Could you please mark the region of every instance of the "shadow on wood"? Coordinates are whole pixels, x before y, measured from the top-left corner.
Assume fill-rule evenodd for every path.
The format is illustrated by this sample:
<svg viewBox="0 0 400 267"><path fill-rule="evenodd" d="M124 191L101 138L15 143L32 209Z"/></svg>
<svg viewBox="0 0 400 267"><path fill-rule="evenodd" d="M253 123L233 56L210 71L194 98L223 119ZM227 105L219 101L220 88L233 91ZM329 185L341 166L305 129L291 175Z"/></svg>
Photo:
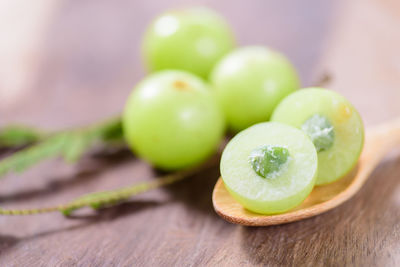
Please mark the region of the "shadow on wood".
<svg viewBox="0 0 400 267"><path fill-rule="evenodd" d="M79 224L75 225L39 233L29 236L21 238L9 235L0 235L0 256L4 254L18 243L25 241L29 241L61 233L84 228L88 226L107 221L111 221L116 219L136 213L148 208L153 208L156 206L161 206L163 203L152 201L129 201L116 206L105 208L98 211L91 211L85 210L83 214L82 213L67 217L70 219L77 219L81 221Z"/></svg>
<svg viewBox="0 0 400 267"><path fill-rule="evenodd" d="M162 189L168 192L172 201L176 201L180 202L188 208L188 210L196 212L201 212L203 216L214 216L215 214L212 205L212 190L215 183L219 176L219 160L220 154L214 155L214 157L218 158L212 166L204 170L200 171L196 174L183 180L183 181L164 188Z"/></svg>
<svg viewBox="0 0 400 267"><path fill-rule="evenodd" d="M16 202L21 201L25 201L56 194L72 188L81 186L90 181L99 177L98 174L111 168L116 168L127 161L133 159L132 154L128 149L124 149L111 152L94 154L83 159L77 166L78 172L73 174L71 177L57 177L47 182L45 187L37 189L27 189L6 195L4 194L0 195L0 203Z"/></svg>

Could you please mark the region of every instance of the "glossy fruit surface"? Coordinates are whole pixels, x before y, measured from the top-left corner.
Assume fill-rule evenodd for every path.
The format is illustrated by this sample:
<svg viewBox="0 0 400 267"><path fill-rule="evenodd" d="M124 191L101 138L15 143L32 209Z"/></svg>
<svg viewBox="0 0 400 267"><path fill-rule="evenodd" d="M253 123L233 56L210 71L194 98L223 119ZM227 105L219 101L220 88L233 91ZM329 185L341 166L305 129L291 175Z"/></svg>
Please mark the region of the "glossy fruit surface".
<svg viewBox="0 0 400 267"><path fill-rule="evenodd" d="M361 117L351 103L342 96L335 92L320 88L308 88L297 91L285 98L277 107L272 116L271 120L284 123L294 126L306 132L313 141L317 148L318 152L318 173L317 184L319 185L333 182L347 174L356 164L362 150L364 138L364 128Z"/></svg>
<svg viewBox="0 0 400 267"><path fill-rule="evenodd" d="M127 102L123 116L124 136L134 152L157 167L168 170L184 168L201 163L216 150L224 134L224 122L222 113L209 86L202 80L194 75L181 71L162 71L151 75L138 84L131 94Z"/></svg>
<svg viewBox="0 0 400 267"><path fill-rule="evenodd" d="M270 117L277 104L286 96L299 88L299 80L296 72L290 62L281 54L264 47L256 46L250 46L237 49L227 55L217 64L210 77L213 88L217 93L218 100L223 109L228 126L233 132L237 132L246 128L256 123L267 121Z"/></svg>
<svg viewBox="0 0 400 267"><path fill-rule="evenodd" d="M186 8L167 12L155 19L146 32L143 42L143 50L144 58L150 70L154 71L166 69L179 69L191 72L204 78L208 78L210 71L218 60L235 46L233 35L229 27L221 17L214 11L204 8Z"/></svg>
<svg viewBox="0 0 400 267"><path fill-rule="evenodd" d="M247 209L257 213L268 214L281 213L289 210L300 204L310 193L315 183L317 171L317 155L315 147L309 138L301 131L291 126L275 122L264 122L250 127L236 135L228 144L223 152L220 166L222 178L226 187L232 196Z"/></svg>

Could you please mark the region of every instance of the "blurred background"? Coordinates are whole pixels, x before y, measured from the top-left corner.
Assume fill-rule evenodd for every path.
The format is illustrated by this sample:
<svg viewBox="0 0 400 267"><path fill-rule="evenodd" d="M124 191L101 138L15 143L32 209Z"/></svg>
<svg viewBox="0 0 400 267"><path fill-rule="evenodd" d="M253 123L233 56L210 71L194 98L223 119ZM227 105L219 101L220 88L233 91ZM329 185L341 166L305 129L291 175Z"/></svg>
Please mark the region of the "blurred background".
<svg viewBox="0 0 400 267"><path fill-rule="evenodd" d="M69 0L0 0L0 125L10 122L21 122L48 128L61 128L89 122L121 112L130 89L145 75L140 50L141 38L147 26L154 17L167 9L189 6L207 6L215 9L225 17L234 29L239 45L256 44L266 45L281 51L287 55L300 72L303 86L313 85L324 73L328 73L334 78L329 87L340 92L349 98L361 112L367 124L376 123L400 112L397 102L400 94L399 83L395 81L400 73L400 55L396 51L400 42L400 4L395 0L320 1L316 0L296 1L267 1L263 0L243 1L155 1L118 0L114 1L98 0L73 1Z"/></svg>

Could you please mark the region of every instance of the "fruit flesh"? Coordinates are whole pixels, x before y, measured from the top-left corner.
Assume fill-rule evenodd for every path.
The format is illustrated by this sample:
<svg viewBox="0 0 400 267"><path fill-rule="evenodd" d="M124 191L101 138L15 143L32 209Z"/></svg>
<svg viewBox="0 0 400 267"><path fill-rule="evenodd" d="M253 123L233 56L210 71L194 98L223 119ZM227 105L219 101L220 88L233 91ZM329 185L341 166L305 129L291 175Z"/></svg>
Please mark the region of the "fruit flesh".
<svg viewBox="0 0 400 267"><path fill-rule="evenodd" d="M168 69L179 69L191 72L203 78L207 78L212 68L218 60L235 46L233 35L229 27L221 17L213 11L205 8L189 8L187 9L175 10L163 14L156 19L150 26L145 34L142 47L144 58L150 70L154 71Z"/></svg>
<svg viewBox="0 0 400 267"><path fill-rule="evenodd" d="M237 134L228 144L222 154L220 169L222 178L227 189L234 198L246 208L254 212L265 214L269 214L282 213L295 207L301 203L308 195L311 191L315 182L317 170L317 154L314 146L308 137L301 131L293 127L284 124L273 122L268 122L255 125ZM285 147L288 151L288 156L287 161L278 172L277 175L265 178L257 174L248 158L256 148L261 146Z"/></svg>
<svg viewBox="0 0 400 267"><path fill-rule="evenodd" d="M362 150L364 137L364 127L360 116L353 106L342 96L334 92L320 88L307 88L294 93L285 98L277 107L272 116L271 120L288 124L304 130L306 122L317 115L329 121L333 128L333 143L327 148L318 152L318 173L316 185L328 184L335 181L346 175L356 164Z"/></svg>
<svg viewBox="0 0 400 267"><path fill-rule="evenodd" d="M131 148L140 156L158 168L169 170L179 169L192 166L200 163L216 150L224 134L224 123L223 116L210 89L206 83L192 74L181 71L163 71L151 75L140 83L137 86L128 99L123 116L124 135Z"/></svg>
<svg viewBox="0 0 400 267"><path fill-rule="evenodd" d="M218 100L223 109L228 126L233 132L237 132L246 128L256 123L268 121L274 109L281 99L299 88L299 80L296 71L288 60L281 54L265 47L257 46L250 46L237 49L225 56L216 66L211 74L210 79L212 85L217 94Z"/></svg>

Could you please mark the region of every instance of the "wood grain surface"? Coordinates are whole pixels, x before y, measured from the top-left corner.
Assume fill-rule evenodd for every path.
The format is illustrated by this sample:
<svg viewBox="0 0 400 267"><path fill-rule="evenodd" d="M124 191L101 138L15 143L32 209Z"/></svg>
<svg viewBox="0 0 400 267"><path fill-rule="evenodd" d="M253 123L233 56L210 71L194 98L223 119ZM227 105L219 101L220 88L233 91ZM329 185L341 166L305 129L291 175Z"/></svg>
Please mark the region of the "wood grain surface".
<svg viewBox="0 0 400 267"><path fill-rule="evenodd" d="M20 122L51 129L58 129L83 124L111 116L121 111L127 96L134 85L145 74L140 57L140 39L145 27L154 16L167 8L192 5L205 5L215 8L225 16L235 29L239 44L264 44L283 51L294 63L300 73L304 86L309 86L324 73L330 73L333 79L329 87L347 96L360 111L367 125L372 125L400 115L400 5L397 0L307 1L228 1L182 1L84 0L76 1L58 0L50 7L37 8L35 16L29 16L33 23L37 20L37 34L32 44L23 39L23 47L30 59L17 55L14 44L7 46L16 56L0 53L0 71L0 78L6 82L0 82L0 126L12 122ZM378 166L360 192L352 199L336 209L310 219L285 225L256 228L237 226L224 221L213 211L211 199L212 189L220 173L217 166L177 184L132 198L128 203L96 213L86 209L73 218L66 218L57 213L25 217L0 217L0 266L288 266L400 266L400 157L396 151ZM0 207L33 207L66 201L87 192L117 188L138 181L153 179L158 173L128 151L117 151L105 155L89 156L76 166L68 166L58 160L48 161L21 175L10 175L0 181ZM15 24L5 21L0 28L0 46L11 38ZM41 0L39 5L48 5L50 1ZM14 66L13 77L7 66ZM11 90L19 90L15 95Z"/></svg>

